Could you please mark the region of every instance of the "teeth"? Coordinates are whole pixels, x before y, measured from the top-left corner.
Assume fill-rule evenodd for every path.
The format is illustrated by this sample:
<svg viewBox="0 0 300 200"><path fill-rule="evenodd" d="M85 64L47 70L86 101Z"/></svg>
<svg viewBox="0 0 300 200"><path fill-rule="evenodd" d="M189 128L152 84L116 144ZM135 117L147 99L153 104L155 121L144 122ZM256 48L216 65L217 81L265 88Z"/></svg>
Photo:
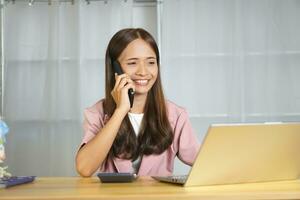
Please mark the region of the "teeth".
<svg viewBox="0 0 300 200"><path fill-rule="evenodd" d="M146 85L148 82L148 80L135 80L136 83L140 85Z"/></svg>

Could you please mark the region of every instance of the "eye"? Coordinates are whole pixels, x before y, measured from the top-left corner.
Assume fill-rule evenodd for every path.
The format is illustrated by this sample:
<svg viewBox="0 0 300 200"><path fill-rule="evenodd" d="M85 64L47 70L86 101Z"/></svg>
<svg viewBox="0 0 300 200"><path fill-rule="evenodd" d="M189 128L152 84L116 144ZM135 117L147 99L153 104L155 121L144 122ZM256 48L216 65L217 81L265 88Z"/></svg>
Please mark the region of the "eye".
<svg viewBox="0 0 300 200"><path fill-rule="evenodd" d="M130 62L128 63L126 64L128 65L136 65L136 62Z"/></svg>
<svg viewBox="0 0 300 200"><path fill-rule="evenodd" d="M148 64L153 65L157 64L156 63L156 61L152 60L154 61L148 61Z"/></svg>

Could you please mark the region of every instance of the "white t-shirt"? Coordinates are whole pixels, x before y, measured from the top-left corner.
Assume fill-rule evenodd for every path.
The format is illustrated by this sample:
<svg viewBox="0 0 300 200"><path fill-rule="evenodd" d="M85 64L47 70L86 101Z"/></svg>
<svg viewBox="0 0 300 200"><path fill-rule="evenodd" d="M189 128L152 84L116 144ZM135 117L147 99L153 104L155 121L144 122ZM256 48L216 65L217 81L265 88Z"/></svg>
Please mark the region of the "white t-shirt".
<svg viewBox="0 0 300 200"><path fill-rule="evenodd" d="M136 135L138 136L138 135L141 125L142 120L144 115L142 112L142 114L130 113L129 111L128 116L129 118L134 130ZM132 162L132 166L134 170L134 173L137 173L141 163L141 157L138 157L137 159Z"/></svg>
<svg viewBox="0 0 300 200"><path fill-rule="evenodd" d="M138 135L142 120L144 115L142 112L142 114L130 113L129 111L128 116L129 118L134 130L136 134L137 135Z"/></svg>

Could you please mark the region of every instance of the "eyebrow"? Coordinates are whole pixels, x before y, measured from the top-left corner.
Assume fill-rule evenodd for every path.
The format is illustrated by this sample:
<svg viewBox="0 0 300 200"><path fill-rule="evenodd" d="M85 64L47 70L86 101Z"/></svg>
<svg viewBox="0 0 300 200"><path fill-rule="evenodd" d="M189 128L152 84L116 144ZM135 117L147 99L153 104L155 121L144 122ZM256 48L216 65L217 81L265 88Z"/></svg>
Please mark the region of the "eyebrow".
<svg viewBox="0 0 300 200"><path fill-rule="evenodd" d="M127 59L127 61L134 60L138 60L140 58L131 58ZM157 59L154 57L148 57L145 59Z"/></svg>

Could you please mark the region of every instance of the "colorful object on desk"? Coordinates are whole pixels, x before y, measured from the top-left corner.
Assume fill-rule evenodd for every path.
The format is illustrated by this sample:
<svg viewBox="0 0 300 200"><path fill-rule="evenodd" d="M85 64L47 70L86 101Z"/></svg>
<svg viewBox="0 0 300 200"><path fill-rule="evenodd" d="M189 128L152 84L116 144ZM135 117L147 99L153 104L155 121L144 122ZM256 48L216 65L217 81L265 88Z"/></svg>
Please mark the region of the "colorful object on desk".
<svg viewBox="0 0 300 200"><path fill-rule="evenodd" d="M9 166L1 167L0 165L0 181L2 177L3 178L11 177L11 174L10 173L6 171L8 167Z"/></svg>
<svg viewBox="0 0 300 200"><path fill-rule="evenodd" d="M3 143L5 143L5 136L9 131L9 129L6 123L2 120L0 120L0 140L3 140Z"/></svg>
<svg viewBox="0 0 300 200"><path fill-rule="evenodd" d="M9 131L9 129L5 122L2 120L0 120L0 165L5 160L5 151L4 144L6 141L5 136ZM0 178L6 177L10 177L12 175L6 171L7 167L2 167L0 166Z"/></svg>
<svg viewBox="0 0 300 200"><path fill-rule="evenodd" d="M4 161L5 157L4 144L6 142L5 135L8 133L9 129L5 122L2 120L0 120L0 163Z"/></svg>

